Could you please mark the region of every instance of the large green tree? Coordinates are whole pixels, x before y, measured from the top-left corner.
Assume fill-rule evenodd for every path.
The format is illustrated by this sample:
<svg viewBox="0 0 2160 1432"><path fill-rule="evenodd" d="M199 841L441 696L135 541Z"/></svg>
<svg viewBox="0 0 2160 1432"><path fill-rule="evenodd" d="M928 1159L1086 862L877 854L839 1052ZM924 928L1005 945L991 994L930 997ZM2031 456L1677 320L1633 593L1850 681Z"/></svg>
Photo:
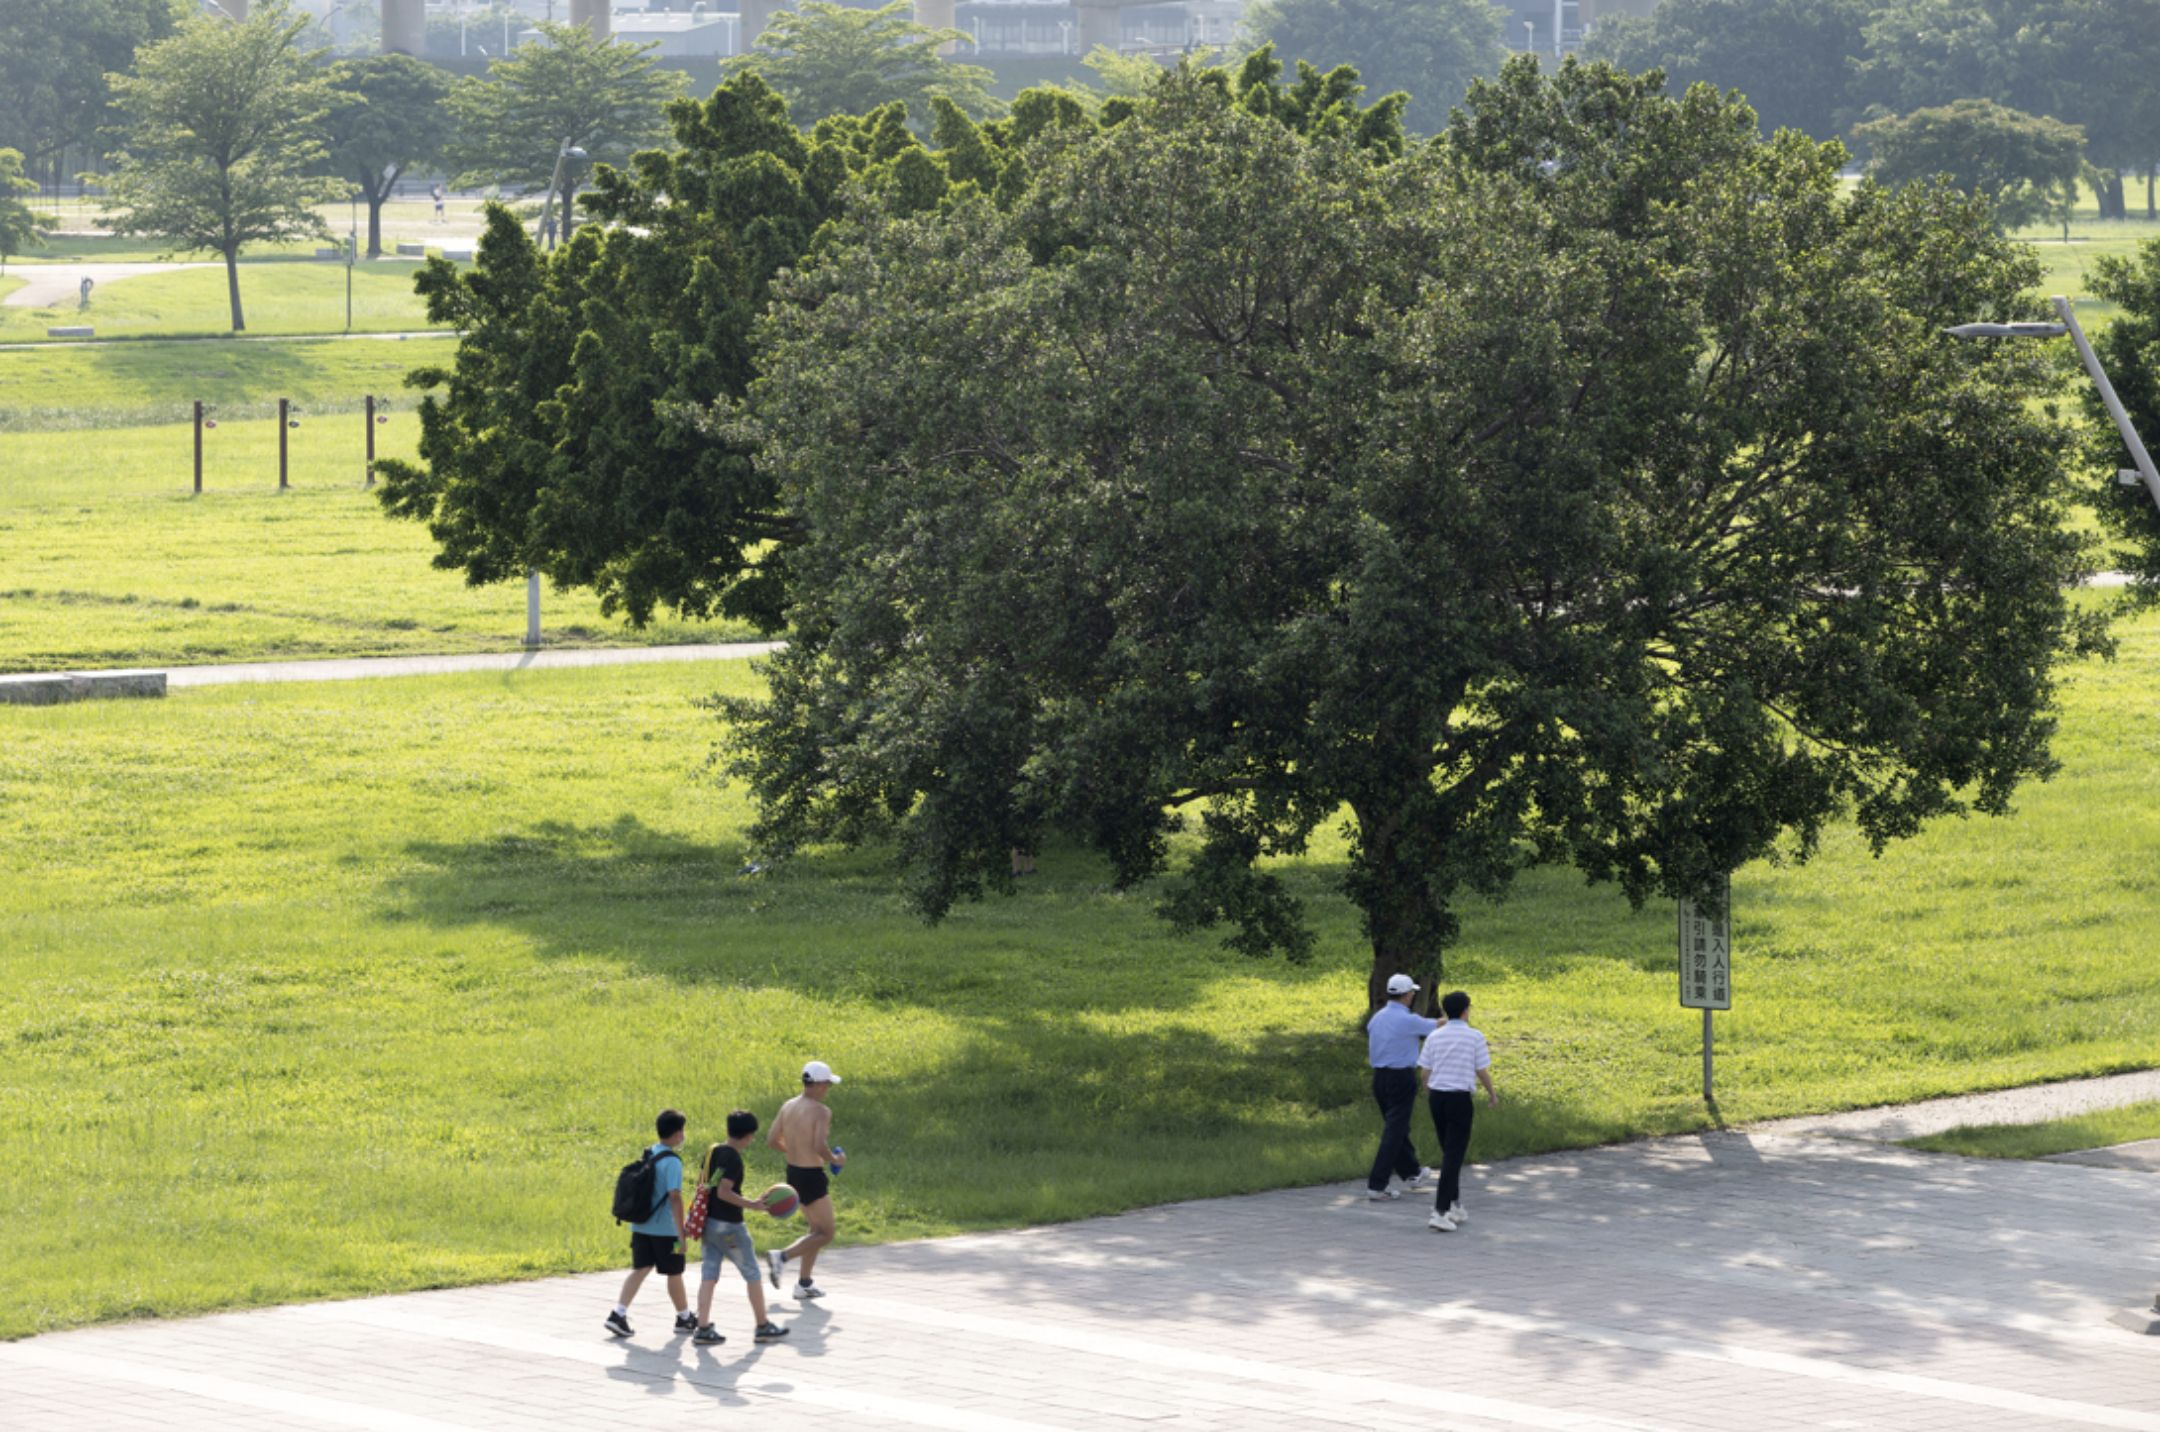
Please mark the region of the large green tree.
<svg viewBox="0 0 2160 1432"><path fill-rule="evenodd" d="M46 226L23 196L37 192L38 185L24 176L22 156L18 150L0 147L0 273L4 273L6 261L9 257L41 242Z"/></svg>
<svg viewBox="0 0 2160 1432"><path fill-rule="evenodd" d="M1629 71L1662 70L1676 91L1700 81L1743 92L1766 134L1789 126L1822 140L1842 136L1850 119L1852 69L1865 51L1864 28L1874 0L1663 0L1649 16L1602 18L1585 45L1587 56L1606 59Z"/></svg>
<svg viewBox="0 0 2160 1432"><path fill-rule="evenodd" d="M812 124L829 115L865 112L891 102L901 102L917 125L928 124L933 100L944 99L971 116L985 116L999 108L989 92L994 75L984 67L959 62L939 53L940 48L967 39L960 31L932 29L913 22L909 0L875 8L807 0L799 8L777 11L753 48L726 62L731 72L757 71L786 100L797 123Z"/></svg>
<svg viewBox="0 0 2160 1432"><path fill-rule="evenodd" d="M279 4L266 4L243 23L206 15L188 19L173 36L140 52L135 74L108 77L126 121L125 144L107 189L114 231L158 238L181 250L212 250L225 258L232 328L245 329L238 274L238 257L247 245L328 233L316 206L347 195L347 183L318 173L325 156L320 137L331 96L313 57L295 45L304 23Z"/></svg>
<svg viewBox="0 0 2160 1432"><path fill-rule="evenodd" d="M782 623L787 553L803 529L753 459L755 443L728 419L758 369L750 331L776 273L799 262L853 194L857 202L906 213L933 211L970 194L1015 202L1034 163L1141 103L1113 98L1096 110L1050 87L1020 93L1004 118L979 125L947 98L934 96L931 144L919 141L899 100L861 116L828 116L803 135L775 91L755 72L733 76L705 102L669 106L672 147L643 152L624 170L602 165L588 207L601 219L551 260L541 258L506 213L494 211L471 270L432 261L419 280L433 319L463 333L453 366L424 372L420 462L388 465L381 496L391 513L427 522L440 545L435 563L485 583L539 568L561 585L588 585L639 624L663 604L693 617L725 612L775 627ZM1311 77L1285 88L1272 61L1259 55L1236 74L1208 70L1203 81L1292 131L1340 130L1379 155L1402 152L1398 106L1354 107L1355 85Z"/></svg>
<svg viewBox="0 0 2160 1432"><path fill-rule="evenodd" d="M1960 189L1989 199L2004 227L2021 227L2063 209L2072 197L2084 164L2085 139L2081 130L2046 117L2025 114L1985 100L1965 100L1861 125L1855 134L1871 148L1870 175L1892 186L1945 176Z"/></svg>
<svg viewBox="0 0 2160 1432"><path fill-rule="evenodd" d="M2084 131L2093 162L2105 171L2100 186L2102 217L2121 217L2124 212L2124 170L2151 169L2160 158L2160 90L2150 79L2160 68L2160 0L1884 0L1867 24L1868 52L1857 77L1858 97L1892 114L1945 106L1964 99L1987 99L2011 108L2077 125Z"/></svg>
<svg viewBox="0 0 2160 1432"><path fill-rule="evenodd" d="M22 150L32 171L47 173L69 150L84 155L101 152L99 129L112 119L107 73L131 69L138 48L171 35L178 11L166 0L0 0L0 144Z"/></svg>
<svg viewBox="0 0 2160 1432"><path fill-rule="evenodd" d="M805 536L789 555L791 642L770 664L768 698L729 703L734 771L750 782L766 847L891 838L926 914L1009 882L1008 853L1062 831L1102 852L1121 886L1171 872L1164 909L1184 925L1229 921L1240 949L1304 949L1299 904L1264 863L1338 827L1349 842L1341 888L1364 914L1375 996L1393 971L1435 977L1466 897L1500 893L1526 864L1564 861L1637 897L1698 891L1716 874L1776 851L1805 856L1828 821L1849 814L1877 847L1947 813L2005 810L2020 782L2048 774L2056 663L2106 639L2067 596L2091 557L2064 514L2063 433L2042 407L2052 371L2031 347L1957 345L1938 330L1976 315L2027 316L2036 262L1997 233L1986 206L1941 188L1846 187L1841 149L1790 133L1764 144L1745 105L1572 61L1551 78L1523 59L1473 89L1440 142L1379 163L1328 125L1305 137L1232 105L1226 90L1178 77L1124 122L1051 158L1007 209L974 199L915 218L868 211L779 288L747 426ZM1195 843L1174 840L1179 813L1198 813Z"/></svg>
<svg viewBox="0 0 2160 1432"><path fill-rule="evenodd" d="M680 94L683 75L655 67L652 44L632 44L593 36L584 26L542 22L542 40L490 61L485 77L466 78L453 89L449 102L454 122L448 156L462 185L494 184L540 190L554 178L558 156L566 145L585 151L588 163L623 164L632 153L666 136L665 105ZM566 205L563 217L566 235L572 221Z"/></svg>
<svg viewBox="0 0 2160 1432"><path fill-rule="evenodd" d="M442 156L449 134L449 77L440 69L406 55L392 53L338 61L330 67L331 103L325 120L331 170L357 186L368 210L367 257L381 255L381 212L399 180L412 165L434 162Z"/></svg>
<svg viewBox="0 0 2160 1432"><path fill-rule="evenodd" d="M1410 97L1406 113L1413 127L1429 131L1443 123L1474 77L1493 74L1502 59L1505 12L1487 0L1252 0L1240 23L1247 45L1270 45L1285 62L1309 64L1322 72L1345 65L1354 69L1373 94L1400 92Z"/></svg>

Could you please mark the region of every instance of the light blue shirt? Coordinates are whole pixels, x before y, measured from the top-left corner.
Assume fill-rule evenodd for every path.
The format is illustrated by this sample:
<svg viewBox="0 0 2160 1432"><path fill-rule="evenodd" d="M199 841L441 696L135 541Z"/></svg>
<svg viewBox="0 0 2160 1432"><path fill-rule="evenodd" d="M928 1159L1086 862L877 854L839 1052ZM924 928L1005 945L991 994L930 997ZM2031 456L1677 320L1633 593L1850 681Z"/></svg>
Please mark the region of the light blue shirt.
<svg viewBox="0 0 2160 1432"><path fill-rule="evenodd" d="M667 1202L667 1195L681 1190L683 1182L683 1167L679 1153L657 1142L650 1151L662 1154L655 1166L654 1196L658 1201L658 1208L652 1216L632 1225L632 1232L674 1239L678 1231L673 1213Z"/></svg>
<svg viewBox="0 0 2160 1432"><path fill-rule="evenodd" d="M1401 1003L1392 1000L1373 1015L1368 1025L1369 1061L1373 1068L1405 1069L1417 1065L1421 1041L1438 1027L1438 1021L1417 1015Z"/></svg>

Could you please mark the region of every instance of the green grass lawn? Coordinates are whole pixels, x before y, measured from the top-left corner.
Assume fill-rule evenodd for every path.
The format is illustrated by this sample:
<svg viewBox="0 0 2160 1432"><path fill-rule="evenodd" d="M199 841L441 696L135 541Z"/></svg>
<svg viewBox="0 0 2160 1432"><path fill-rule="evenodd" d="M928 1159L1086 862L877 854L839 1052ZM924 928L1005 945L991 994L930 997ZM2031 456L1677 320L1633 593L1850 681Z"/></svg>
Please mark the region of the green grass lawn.
<svg viewBox="0 0 2160 1432"><path fill-rule="evenodd" d="M2160 1138L2160 1103L2144 1103L2065 1119L2025 1125L1964 1126L1942 1134L1904 1141L1905 1146L1920 1150L1990 1158L2035 1159L2068 1152L2106 1147L2141 1140Z"/></svg>
<svg viewBox="0 0 2160 1432"><path fill-rule="evenodd" d="M106 1318L609 1267L623 1238L604 1213L610 1179L665 1103L687 1108L699 1146L737 1105L770 1114L807 1056L841 1070L835 1131L854 1157L839 1189L844 1236L861 1241L1077 1217L1161 1201L1358 1177L1374 1135L1357 1031L1366 956L1353 913L1329 892L1342 852L1324 843L1285 870L1320 922L1319 955L1305 967L1245 960L1158 924L1151 892L1113 893L1095 861L1053 846L1023 890L927 929L905 910L878 855L810 855L767 875L743 876L745 805L700 772L713 727L692 698L754 680L734 664L190 691L161 701L0 710L0 775L12 836L0 853L0 1337ZM2160 846L2160 730L2144 718L2160 667L2160 618L2130 628L2124 660L2076 673L2059 744L2064 775L2025 794L2015 818L1946 824L1874 861L1845 833L1806 868L1749 868L1736 881L1735 1009L1719 1021L1721 1100L1734 1121L2146 1066L2160 1037L2160 894L2134 854ZM1506 1105L1478 1123L1478 1158L1702 1127L1694 1013L1676 1008L1671 907L1632 912L1611 892L1557 870L1526 879L1509 905L1470 907L1449 977L1475 990Z"/></svg>
<svg viewBox="0 0 2160 1432"><path fill-rule="evenodd" d="M89 324L100 338L227 334L231 329L225 273L220 265L112 280L96 287L88 311L80 311L72 294L51 307L0 306L0 342L42 342L49 326ZM346 330L346 270L341 264L274 262L244 265L240 277L243 306L250 334L319 334ZM353 273L352 332L412 331L429 328L422 301L413 291L413 261L387 261L359 266Z"/></svg>
<svg viewBox="0 0 2160 1432"><path fill-rule="evenodd" d="M205 434L205 493L192 497L192 428L187 424L77 431L0 432L0 672L352 655L516 649L525 627L522 583L475 588L429 564L436 547L424 526L387 518L363 484L365 425L359 412L303 415L287 435L292 491L277 492L276 421L223 422ZM658 620L641 633L602 615L590 592L548 592L543 603L544 632L555 645L613 645L737 639L753 634L740 624ZM418 427L413 413L399 412L378 429L378 456L410 456Z"/></svg>
<svg viewBox="0 0 2160 1432"><path fill-rule="evenodd" d="M2104 256L2128 258L2143 244L2160 238L2160 224L2135 219L2124 221L2102 221L2087 215L2072 221L2070 242L2062 242L2059 227L2040 226L2020 231L2018 236L2030 243L2044 268L2041 291L2044 295L2062 294L2071 298L2076 305L2081 324L2090 330L2105 326L2117 313L2115 306L2092 298L2089 275L2096 261Z"/></svg>
<svg viewBox="0 0 2160 1432"><path fill-rule="evenodd" d="M274 415L277 398L288 397L312 414L356 411L371 393L403 409L415 405L418 396L402 380L415 366L450 363L456 349L454 338L244 341L239 340L105 343L0 351L0 431L61 430L172 423L187 420L193 400L209 402L219 423Z"/></svg>

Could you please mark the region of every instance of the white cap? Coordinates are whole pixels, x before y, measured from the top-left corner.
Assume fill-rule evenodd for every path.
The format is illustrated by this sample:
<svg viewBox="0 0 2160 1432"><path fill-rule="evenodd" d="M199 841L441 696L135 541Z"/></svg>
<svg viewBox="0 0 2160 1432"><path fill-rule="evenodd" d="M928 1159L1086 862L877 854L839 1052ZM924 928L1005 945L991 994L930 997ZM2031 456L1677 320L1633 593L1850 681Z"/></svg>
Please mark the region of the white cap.
<svg viewBox="0 0 2160 1432"><path fill-rule="evenodd" d="M802 1080L805 1084L822 1083L838 1084L843 1081L825 1062L813 1060L805 1065L802 1072Z"/></svg>
<svg viewBox="0 0 2160 1432"><path fill-rule="evenodd" d="M1414 992L1418 988L1417 981L1407 974L1399 973L1390 976L1386 987L1388 994L1391 998Z"/></svg>

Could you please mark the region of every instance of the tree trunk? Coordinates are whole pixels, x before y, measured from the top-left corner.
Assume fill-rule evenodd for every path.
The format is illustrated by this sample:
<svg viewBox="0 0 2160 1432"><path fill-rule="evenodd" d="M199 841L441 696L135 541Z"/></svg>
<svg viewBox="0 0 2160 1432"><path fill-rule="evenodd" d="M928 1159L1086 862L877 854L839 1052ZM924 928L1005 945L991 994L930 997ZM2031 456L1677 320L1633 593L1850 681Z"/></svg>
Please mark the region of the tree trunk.
<svg viewBox="0 0 2160 1432"><path fill-rule="evenodd" d="M2149 222L2160 218L2160 208L2156 208L2156 177L2160 177L2160 166L2148 167L2145 175L2146 201L2146 217Z"/></svg>
<svg viewBox="0 0 2160 1432"><path fill-rule="evenodd" d="M2103 172L2096 188L2100 219L2126 219L2127 213L2124 178L2120 171L2111 170Z"/></svg>
<svg viewBox="0 0 2160 1432"><path fill-rule="evenodd" d="M1442 952L1453 936L1454 922L1429 886L1427 862L1403 847L1401 815L1377 815L1353 802L1362 843L1351 884L1352 894L1362 911L1373 954L1368 983L1368 1008L1376 1009L1387 1000L1386 983L1395 974L1409 974L1420 987L1411 1007L1430 1017L1438 1008L1438 985L1443 973ZM1413 802L1405 797L1402 809L1407 810Z"/></svg>
<svg viewBox="0 0 2160 1432"><path fill-rule="evenodd" d="M374 259L381 257L381 213L384 201L384 197L371 188L368 192L368 237L367 258Z"/></svg>
<svg viewBox="0 0 2160 1432"><path fill-rule="evenodd" d="M226 250L225 255L228 279L228 286L232 331L240 332L245 330L245 326L237 272L237 250Z"/></svg>

